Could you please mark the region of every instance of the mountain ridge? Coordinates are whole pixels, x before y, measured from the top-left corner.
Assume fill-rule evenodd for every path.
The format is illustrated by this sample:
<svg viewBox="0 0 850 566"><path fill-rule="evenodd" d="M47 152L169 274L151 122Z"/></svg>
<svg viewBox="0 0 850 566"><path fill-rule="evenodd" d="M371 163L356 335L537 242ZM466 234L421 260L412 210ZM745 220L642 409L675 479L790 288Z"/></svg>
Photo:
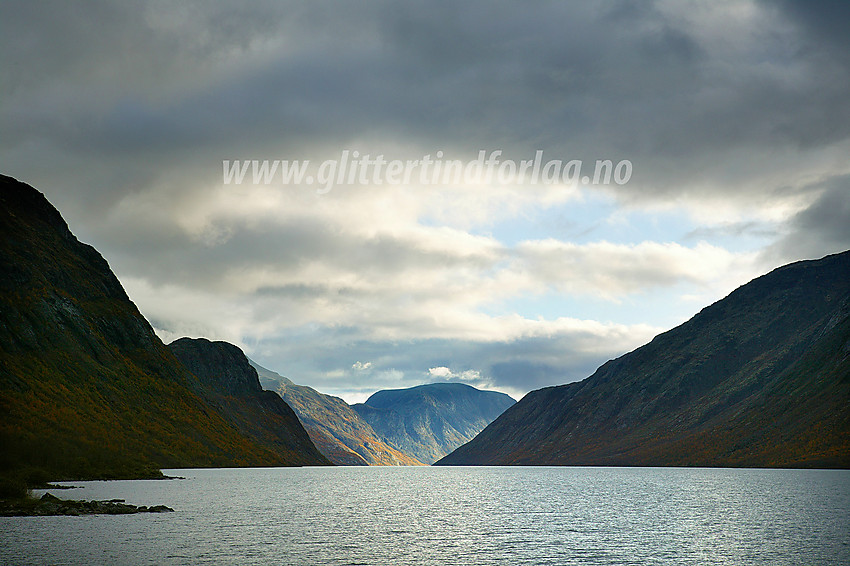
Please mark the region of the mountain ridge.
<svg viewBox="0 0 850 566"><path fill-rule="evenodd" d="M243 465L302 465L301 455L281 453L245 435L216 408L216 400L207 397L208 388L169 352L128 296L106 261L92 246L79 242L60 214L38 190L3 174L0 178L0 446L0 473L35 470L36 475L60 478L152 477L160 475L158 468ZM327 462L319 455L310 462Z"/></svg>
<svg viewBox="0 0 850 566"><path fill-rule="evenodd" d="M264 388L274 391L282 397L295 411L314 443L325 456L338 465L423 465L423 463L389 445L342 399L321 393L310 387L296 384L286 378L251 361L252 366L257 370Z"/></svg>
<svg viewBox="0 0 850 566"><path fill-rule="evenodd" d="M433 463L460 445L470 440L507 408L517 402L504 393L480 390L463 383L431 383L404 389L382 390L375 393L364 402L351 406L382 437L393 446L427 464Z"/></svg>
<svg viewBox="0 0 850 566"><path fill-rule="evenodd" d="M173 341L167 346L192 374L200 378L205 387L204 393L242 434L272 448L278 453L289 454L291 462L302 465L330 464L312 442L295 412L278 394L262 389L257 372L240 348L227 342L185 337Z"/></svg>
<svg viewBox="0 0 850 566"><path fill-rule="evenodd" d="M655 337L650 343L605 364L583 381L532 391L467 444L439 461L438 465L662 465L823 467L849 467L850 455L850 251L821 258L785 265L740 287L725 298L705 308L687 322Z"/></svg>

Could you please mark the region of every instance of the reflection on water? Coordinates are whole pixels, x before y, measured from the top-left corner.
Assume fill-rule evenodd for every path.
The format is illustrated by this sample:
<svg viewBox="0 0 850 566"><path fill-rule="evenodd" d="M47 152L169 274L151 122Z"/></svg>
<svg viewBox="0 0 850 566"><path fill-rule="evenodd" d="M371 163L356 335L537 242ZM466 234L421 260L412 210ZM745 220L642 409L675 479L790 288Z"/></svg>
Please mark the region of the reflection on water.
<svg viewBox="0 0 850 566"><path fill-rule="evenodd" d="M167 470L166 474L184 476L186 480L154 481L72 482L84 488L52 493L64 498L97 499L122 498L135 505L166 504L177 512L159 515L0 518L0 564L403 564L637 564L850 564L850 471L617 468L433 468L341 467L315 468Z"/></svg>

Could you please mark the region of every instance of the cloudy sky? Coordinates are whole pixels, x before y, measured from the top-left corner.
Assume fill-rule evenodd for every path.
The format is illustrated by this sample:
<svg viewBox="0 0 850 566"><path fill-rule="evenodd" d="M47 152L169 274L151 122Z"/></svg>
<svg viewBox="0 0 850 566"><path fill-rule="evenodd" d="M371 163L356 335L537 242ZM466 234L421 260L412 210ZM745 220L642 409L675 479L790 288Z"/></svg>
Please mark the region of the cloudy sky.
<svg viewBox="0 0 850 566"><path fill-rule="evenodd" d="M482 2L111 2L11 2L0 3L0 168L39 189L58 207L77 236L103 253L136 304L166 342L184 335L234 341L260 364L327 393L359 402L377 389L455 380L520 396L531 389L583 379L598 366L691 317L739 285L784 263L850 249L850 38L847 2L704 1ZM346 151L405 162L441 155L468 165L483 151L519 163L542 151L546 160L581 160L589 177L597 159L632 164L627 182L583 183L580 176L534 184L525 179L431 179L415 174L400 183L376 174L321 190L315 183L253 180L225 183L223 160L308 160L314 167Z"/></svg>

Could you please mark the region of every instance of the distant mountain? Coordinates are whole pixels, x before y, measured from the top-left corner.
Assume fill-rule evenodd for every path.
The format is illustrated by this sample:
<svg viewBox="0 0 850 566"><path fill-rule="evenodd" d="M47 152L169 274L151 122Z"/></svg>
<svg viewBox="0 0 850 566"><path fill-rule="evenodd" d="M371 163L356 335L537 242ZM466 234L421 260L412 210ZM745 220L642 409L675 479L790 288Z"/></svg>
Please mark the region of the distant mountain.
<svg viewBox="0 0 850 566"><path fill-rule="evenodd" d="M678 327L655 338L650 343L600 367L591 377L576 383L531 392L468 443L437 463L444 465L606 465L796 467L850 467L850 251L813 261L804 261L784 266L743 286Z"/></svg>
<svg viewBox="0 0 850 566"><path fill-rule="evenodd" d="M479 390L468 385L457 383L439 383L423 385L407 389L377 391L363 404L356 404L351 407L384 439L398 449L427 464L431 464L472 438L516 401L503 393Z"/></svg>
<svg viewBox="0 0 850 566"><path fill-rule="evenodd" d="M260 377L260 382L265 389L278 393L295 412L316 446L329 460L338 465L424 465L417 460L386 444L364 420L342 399L321 393L312 388L295 384L290 380L251 361Z"/></svg>
<svg viewBox="0 0 850 566"><path fill-rule="evenodd" d="M278 444L244 434L225 412L215 388L190 373L162 343L124 291L105 260L94 248L77 241L58 212L39 191L10 177L0 176L0 447L0 475L35 470L49 479L153 476L162 467L319 464L327 461L310 446L303 451L278 450ZM264 407L245 401L246 411L262 411ZM271 437L288 432L274 431Z"/></svg>
<svg viewBox="0 0 850 566"><path fill-rule="evenodd" d="M226 342L212 342L206 339L180 338L167 346L193 375L197 376L206 398L212 401L217 409L243 434L261 445L272 449L275 453L285 455L294 463L311 464L329 464L313 444L292 408L276 393L263 390L256 371L240 348Z"/></svg>

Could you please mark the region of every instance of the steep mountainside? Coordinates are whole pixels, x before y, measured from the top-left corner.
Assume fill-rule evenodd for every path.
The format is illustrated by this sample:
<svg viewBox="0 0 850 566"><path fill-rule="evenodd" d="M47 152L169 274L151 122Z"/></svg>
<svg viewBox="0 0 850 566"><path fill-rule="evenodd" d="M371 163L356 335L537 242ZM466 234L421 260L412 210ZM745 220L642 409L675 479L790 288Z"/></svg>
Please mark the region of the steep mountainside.
<svg viewBox="0 0 850 566"><path fill-rule="evenodd" d="M446 465L642 465L796 467L850 467L850 251L817 260L798 262L778 269L739 288L677 328L656 337L648 344L602 366L590 377L580 382L531 392L474 439L439 462Z"/></svg>
<svg viewBox="0 0 850 566"><path fill-rule="evenodd" d="M125 477L156 474L159 467L258 465L282 465L325 462L323 458L276 451L272 445L264 445L245 435L203 393L210 390L177 361L131 302L105 260L93 247L78 242L56 209L38 191L11 178L0 175L0 447L0 472L8 473L34 467L52 477Z"/></svg>
<svg viewBox="0 0 850 566"><path fill-rule="evenodd" d="M257 372L242 351L237 346L224 342L214 342L204 339L182 338L171 343L168 347L190 372L199 378L205 396L241 433L280 454L288 454L293 463L308 465L321 463L329 464L313 444L292 408L276 393L262 389Z"/></svg>
<svg viewBox="0 0 850 566"><path fill-rule="evenodd" d="M511 397L502 393L480 390L461 383L439 383L423 385L407 389L377 391L363 404L353 405L353 409L386 441L405 453L413 456L424 463L431 464L457 447L475 437L483 428L515 402Z"/></svg>
<svg viewBox="0 0 850 566"><path fill-rule="evenodd" d="M338 465L424 465L417 460L386 444L364 420L344 401L337 397L323 394L309 387L294 384L291 380L251 362L259 374L261 383L264 388L278 393L294 410L316 446L329 460Z"/></svg>

